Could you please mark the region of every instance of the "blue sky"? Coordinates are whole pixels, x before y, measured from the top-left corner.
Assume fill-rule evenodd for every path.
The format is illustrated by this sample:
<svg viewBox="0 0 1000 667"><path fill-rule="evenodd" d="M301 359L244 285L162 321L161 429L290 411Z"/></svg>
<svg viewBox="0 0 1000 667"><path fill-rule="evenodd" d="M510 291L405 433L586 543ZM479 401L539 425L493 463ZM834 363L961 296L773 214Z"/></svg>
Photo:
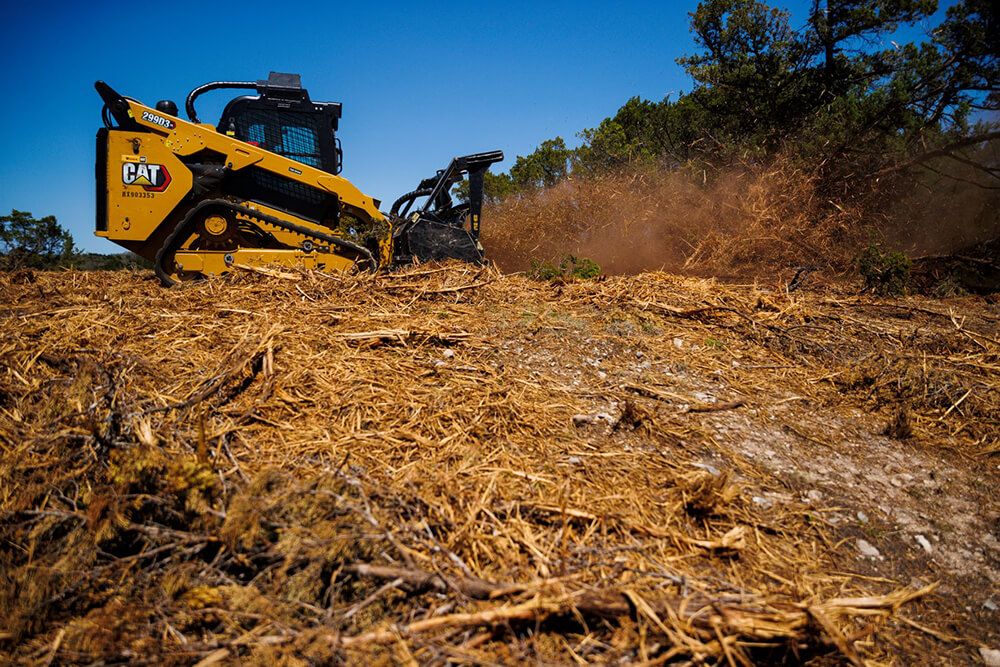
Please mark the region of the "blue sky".
<svg viewBox="0 0 1000 667"><path fill-rule="evenodd" d="M272 70L300 73L313 99L343 103L340 132L345 154L343 175L367 193L388 203L458 155L501 148L508 160L493 169L507 170L517 155L530 153L541 141L560 135L575 145L577 131L596 125L634 95L656 100L692 87L676 58L694 51L687 18L698 2L380 2L176 2L86 3L57 0L45 3L5 3L0 30L0 70L6 90L0 113L0 211L26 210L38 217L53 214L73 235L78 246L92 252L118 252L120 247L92 235L94 212L94 136L100 124L101 103L92 82L102 78L120 92L150 105L166 97L180 105L191 88L211 80L257 80ZM218 91L199 98L198 115L206 122L216 122L226 101L237 91ZM792 8L794 26L804 24L808 2L774 3Z"/></svg>

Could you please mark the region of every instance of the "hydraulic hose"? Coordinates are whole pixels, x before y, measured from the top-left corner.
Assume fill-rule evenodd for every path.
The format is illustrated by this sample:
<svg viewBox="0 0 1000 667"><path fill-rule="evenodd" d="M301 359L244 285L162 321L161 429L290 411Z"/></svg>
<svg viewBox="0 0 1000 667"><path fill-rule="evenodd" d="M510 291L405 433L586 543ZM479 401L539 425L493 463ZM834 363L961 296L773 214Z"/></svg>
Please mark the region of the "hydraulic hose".
<svg viewBox="0 0 1000 667"><path fill-rule="evenodd" d="M196 123L200 122L195 111L194 102L197 97L212 90L229 88L248 89L257 89L258 82L218 81L205 84L194 89L190 92L186 100L185 109L188 117L192 122Z"/></svg>

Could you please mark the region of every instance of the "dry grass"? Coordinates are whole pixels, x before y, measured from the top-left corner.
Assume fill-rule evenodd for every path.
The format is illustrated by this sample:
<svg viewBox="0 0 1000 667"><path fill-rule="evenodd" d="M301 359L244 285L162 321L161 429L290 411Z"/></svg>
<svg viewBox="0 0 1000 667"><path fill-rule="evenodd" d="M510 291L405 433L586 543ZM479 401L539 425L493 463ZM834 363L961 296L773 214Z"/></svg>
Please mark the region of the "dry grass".
<svg viewBox="0 0 1000 667"><path fill-rule="evenodd" d="M920 631L891 622L894 611L931 591L937 577L925 572L917 589L845 572L843 551L830 526L795 498L773 508L752 502L747 488L776 484L763 470L736 458L726 473L707 469L700 453L716 443L710 415L727 410L761 409L776 395L792 394L893 412L906 403L911 436L952 433L971 454L997 449L997 322L961 321L916 304L905 313L926 323L906 342L875 315L882 304L834 295L802 296L659 274L553 286L464 265L370 277L285 272L281 278L247 274L165 291L141 273L54 273L3 277L0 289L0 653L5 659L76 663L323 662L515 663L702 662L721 664L886 659ZM700 372L718 378L719 403L708 400L683 378ZM741 352L738 366L719 353L720 340ZM590 356L601 356L613 375L601 378ZM676 369L669 382L641 362ZM679 335L703 342L695 348L676 345Z"/></svg>

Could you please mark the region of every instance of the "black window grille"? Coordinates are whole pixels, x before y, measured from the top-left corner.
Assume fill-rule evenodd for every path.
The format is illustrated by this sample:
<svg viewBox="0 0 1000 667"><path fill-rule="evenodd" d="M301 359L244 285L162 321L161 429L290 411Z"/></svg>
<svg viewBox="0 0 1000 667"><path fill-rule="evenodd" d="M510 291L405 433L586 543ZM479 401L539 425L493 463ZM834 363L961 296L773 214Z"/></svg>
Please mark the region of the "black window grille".
<svg viewBox="0 0 1000 667"><path fill-rule="evenodd" d="M259 146L264 149L317 168L322 168L322 157L319 140L320 116L283 110L250 109L235 118L236 138Z"/></svg>

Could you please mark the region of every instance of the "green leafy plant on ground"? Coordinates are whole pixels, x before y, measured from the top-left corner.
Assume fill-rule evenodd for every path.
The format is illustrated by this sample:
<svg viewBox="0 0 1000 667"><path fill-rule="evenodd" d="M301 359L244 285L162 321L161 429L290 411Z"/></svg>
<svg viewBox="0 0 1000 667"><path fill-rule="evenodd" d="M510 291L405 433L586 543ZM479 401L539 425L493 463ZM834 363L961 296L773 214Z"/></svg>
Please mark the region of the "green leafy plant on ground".
<svg viewBox="0 0 1000 667"><path fill-rule="evenodd" d="M870 291L880 295L891 296L899 296L904 294L909 281L911 265L910 260L901 251L886 250L881 243L873 241L858 255L857 264L859 272L864 279L864 287L866 291Z"/></svg>
<svg viewBox="0 0 1000 667"><path fill-rule="evenodd" d="M570 254L564 254L558 266L547 260L540 262L532 260L528 276L535 279L549 281L560 279L593 279L598 277L601 271L600 266L588 258L580 258Z"/></svg>
<svg viewBox="0 0 1000 667"><path fill-rule="evenodd" d="M341 215L337 231L342 238L366 246L372 243L379 243L389 236L389 225L385 220L364 219L350 215Z"/></svg>

